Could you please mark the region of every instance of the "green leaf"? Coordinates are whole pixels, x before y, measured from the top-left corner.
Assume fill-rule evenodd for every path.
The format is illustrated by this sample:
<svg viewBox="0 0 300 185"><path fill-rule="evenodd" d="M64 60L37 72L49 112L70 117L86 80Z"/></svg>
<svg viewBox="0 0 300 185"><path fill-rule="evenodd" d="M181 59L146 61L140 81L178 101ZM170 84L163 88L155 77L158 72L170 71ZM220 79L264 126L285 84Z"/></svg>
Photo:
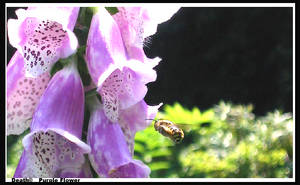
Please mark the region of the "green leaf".
<svg viewBox="0 0 300 185"><path fill-rule="evenodd" d="M20 135L16 135L18 136L13 135L7 136L8 140L11 140L11 138L16 141L12 144L7 146L7 172L6 177L8 178L12 178L14 174L18 164L20 158L23 151L23 147L22 140L26 134L27 135L29 133L29 128Z"/></svg>
<svg viewBox="0 0 300 185"><path fill-rule="evenodd" d="M106 10L112 15L113 15L119 12L117 8L118 7L105 7Z"/></svg>
<svg viewBox="0 0 300 185"><path fill-rule="evenodd" d="M66 58L62 58L60 59L56 62L55 63L52 67L50 71L51 78L52 77L53 77L55 73L62 69L63 69L63 67L71 63L71 62L75 62L73 61L78 59L76 59L77 55L76 53Z"/></svg>
<svg viewBox="0 0 300 185"><path fill-rule="evenodd" d="M213 120L214 116L214 111L210 109L210 110L205 111L202 115L201 118L202 119L198 121L201 122L201 123L204 122L209 122Z"/></svg>
<svg viewBox="0 0 300 185"><path fill-rule="evenodd" d="M136 152L143 153L145 148L144 145L140 144L142 143L136 142L135 141L134 148L135 153Z"/></svg>
<svg viewBox="0 0 300 185"><path fill-rule="evenodd" d="M163 157L172 155L172 153L168 148L161 146L161 148L154 150L150 151L149 154L151 154L152 158L157 157Z"/></svg>
<svg viewBox="0 0 300 185"><path fill-rule="evenodd" d="M62 69L63 67L62 63L59 61L57 61L53 66L50 71L51 78L52 77L53 77L55 73Z"/></svg>
<svg viewBox="0 0 300 185"><path fill-rule="evenodd" d="M164 162L165 161L162 161L158 162L153 162L149 164L148 164L151 169L151 171L159 170L164 169L169 169L170 167L170 163L166 161Z"/></svg>

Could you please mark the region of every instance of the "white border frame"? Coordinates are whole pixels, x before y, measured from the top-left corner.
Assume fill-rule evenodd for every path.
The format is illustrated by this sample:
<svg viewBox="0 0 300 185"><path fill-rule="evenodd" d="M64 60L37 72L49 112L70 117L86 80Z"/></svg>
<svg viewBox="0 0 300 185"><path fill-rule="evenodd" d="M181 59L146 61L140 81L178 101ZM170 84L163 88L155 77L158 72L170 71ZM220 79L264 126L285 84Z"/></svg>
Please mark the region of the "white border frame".
<svg viewBox="0 0 300 185"><path fill-rule="evenodd" d="M72 6L89 7L98 6L100 5L113 7L118 6L156 6L159 4L160 7L166 6L167 7L173 6L188 7L292 7L293 9L293 178L118 178L120 179L112 178L80 178L80 182L295 182L295 129L295 64L295 3L150 3L144 4L140 3L5 3L5 20L6 24L5 39L5 74L7 73L6 69L7 63L7 7L26 7L30 4L31 6L36 5L36 6L47 7L51 4L57 4L54 6L63 7L61 6L74 7ZM7 137L5 137L5 171L7 171ZM7 83L5 77L5 97L6 95ZM6 178L6 182L12 182L12 178ZM34 178L32 182L38 182L38 178ZM5 119L5 130L7 124ZM7 105L5 101L5 108L7 108Z"/></svg>

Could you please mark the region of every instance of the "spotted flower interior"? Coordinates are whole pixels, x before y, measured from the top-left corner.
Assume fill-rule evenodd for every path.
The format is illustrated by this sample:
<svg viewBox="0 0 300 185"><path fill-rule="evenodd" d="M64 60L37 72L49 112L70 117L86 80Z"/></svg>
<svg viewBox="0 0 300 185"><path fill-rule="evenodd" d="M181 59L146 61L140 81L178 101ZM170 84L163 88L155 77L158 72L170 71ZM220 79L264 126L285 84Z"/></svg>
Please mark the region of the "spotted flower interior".
<svg viewBox="0 0 300 185"><path fill-rule="evenodd" d="M33 18L27 18L24 24L26 24L25 29L25 37L27 38L23 46L23 51L24 57L26 64L26 71L29 72L35 76L37 76L45 72L50 68L52 63L58 59L59 55L57 54L58 50L63 44L67 37L66 31L62 29L62 25L56 22L47 20L40 20Z"/></svg>
<svg viewBox="0 0 300 185"><path fill-rule="evenodd" d="M20 134L29 127L32 115L34 112L40 98L42 94L46 88L48 83L50 79L50 73L45 73L38 78L27 78L23 77L18 80L17 84L19 88L12 92L9 98L7 105L7 117L8 121L7 134Z"/></svg>
<svg viewBox="0 0 300 185"><path fill-rule="evenodd" d="M26 161L25 169L22 170L20 175L18 169L17 170L15 176L19 175L22 177L60 177L60 172L66 168L73 168L73 172L79 173L80 169L84 162L84 157L79 147L75 144L71 142L64 137L50 130L45 132L43 131L37 132L33 134L31 138L32 144L25 151L27 160Z"/></svg>
<svg viewBox="0 0 300 185"><path fill-rule="evenodd" d="M102 98L105 109L105 114L110 120L114 122L118 121L119 117L119 100L119 96L123 96L133 97L133 80L131 72L128 70L125 71L115 70L104 82L100 91L100 94Z"/></svg>

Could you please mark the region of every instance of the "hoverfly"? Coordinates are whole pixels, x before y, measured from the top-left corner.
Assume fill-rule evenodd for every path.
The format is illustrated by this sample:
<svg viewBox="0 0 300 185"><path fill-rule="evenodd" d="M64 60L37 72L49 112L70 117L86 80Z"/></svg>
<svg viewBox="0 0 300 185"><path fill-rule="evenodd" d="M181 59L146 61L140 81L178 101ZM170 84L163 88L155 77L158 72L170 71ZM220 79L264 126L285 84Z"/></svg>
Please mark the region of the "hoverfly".
<svg viewBox="0 0 300 185"><path fill-rule="evenodd" d="M146 120L153 120L155 121L154 126L155 130L157 131L164 136L169 138L173 141L178 144L179 143L183 140L184 136L184 132L183 131L179 126L168 120L158 119L160 120L148 119Z"/></svg>

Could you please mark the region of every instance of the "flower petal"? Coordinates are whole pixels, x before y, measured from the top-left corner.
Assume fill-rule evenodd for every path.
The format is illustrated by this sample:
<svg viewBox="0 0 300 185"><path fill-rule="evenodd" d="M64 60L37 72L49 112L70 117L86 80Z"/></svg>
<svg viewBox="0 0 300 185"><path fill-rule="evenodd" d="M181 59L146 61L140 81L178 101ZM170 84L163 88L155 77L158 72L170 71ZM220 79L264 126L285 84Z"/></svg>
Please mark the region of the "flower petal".
<svg viewBox="0 0 300 185"><path fill-rule="evenodd" d="M143 48L143 40L144 42L143 33L143 19L140 17L143 9L140 7L119 7L118 10L119 12L113 15L114 20L116 21L119 27L126 50L128 58L131 59L136 59L142 61L144 61L145 56Z"/></svg>
<svg viewBox="0 0 300 185"><path fill-rule="evenodd" d="M53 177L72 176L76 177L81 174L85 159L83 154L91 151L90 147L79 139L82 133L84 101L84 93L82 83L74 62L72 60L70 64L54 75L41 98L40 102L34 114L31 125L31 132L25 136L22 142L25 150L17 168L15 175L17 177Z"/></svg>
<svg viewBox="0 0 300 185"><path fill-rule="evenodd" d="M142 18L144 22L143 27L144 25L144 31L143 38L145 38L152 35L156 33L157 28L158 24L160 24L170 19L180 8L181 7L177 6L171 5L173 6L163 7L148 7L143 9Z"/></svg>
<svg viewBox="0 0 300 185"><path fill-rule="evenodd" d="M98 174L102 177L149 177L150 170L147 166L142 163L132 159L131 155L129 151L122 131L119 124L110 122L105 115L102 108L99 105L96 109L92 110L88 131L88 143L91 147L91 153L89 154L89 158L93 167Z"/></svg>
<svg viewBox="0 0 300 185"><path fill-rule="evenodd" d="M94 15L92 19L87 41L86 58L88 68L91 76L95 84L98 86L103 83L103 82L115 69L119 68L118 63L126 62L125 52L122 39L120 33L119 29L117 25L114 21L109 13L102 7L98 9L98 13Z"/></svg>
<svg viewBox="0 0 300 185"><path fill-rule="evenodd" d="M104 106L104 111L106 116L113 122L117 122L119 119L119 111L127 108L133 105L142 100L145 96L147 92L147 88L145 84L156 80L156 73L153 69L154 64L147 63L143 63L139 61L135 60L132 60L125 62L122 71L118 69L112 72L108 78L106 78L101 87L99 85L97 90L101 96Z"/></svg>
<svg viewBox="0 0 300 185"><path fill-rule="evenodd" d="M86 159L85 162L82 166L81 168L74 170L74 168L67 168L63 169L60 173L60 177L63 178L75 178L73 177L80 178L91 178L93 177L92 174L90 166L88 161Z"/></svg>
<svg viewBox="0 0 300 185"><path fill-rule="evenodd" d="M53 177L78 177L82 172L85 160L83 155L84 151L74 143L70 141L64 137L58 134L51 130L45 131L47 132L42 131L31 133L24 138L27 140L26 145L24 145L25 150L24 150L15 173L13 177L23 177L21 178L30 177L42 177L46 178Z"/></svg>
<svg viewBox="0 0 300 185"><path fill-rule="evenodd" d="M113 122L117 122L119 118L118 114L121 109L127 108L143 99L147 91L146 83L156 80L156 72L152 69L158 62L154 64L145 63L135 60L127 60L122 40L118 26L107 11L103 8L99 8L98 13L93 16L87 42L86 59L88 68L94 83L97 84L98 89L97 90L101 96L104 104L104 111L106 116Z"/></svg>
<svg viewBox="0 0 300 185"><path fill-rule="evenodd" d="M84 92L82 83L78 72L75 65L72 61L71 64L55 74L49 83L47 89L46 89L34 114L31 125L31 134L34 134L35 132L51 130L63 136L72 142L76 143L80 147L86 152L90 152L90 147L84 143L80 140L82 132L83 121L84 117ZM30 134L24 138L23 143L26 147L26 143L30 143ZM29 141L25 138L28 137Z"/></svg>
<svg viewBox="0 0 300 185"><path fill-rule="evenodd" d="M115 169L112 169L109 173L109 177L112 178L145 178L149 177L150 172L151 172L150 168L140 161L136 160L134 160L130 162Z"/></svg>
<svg viewBox="0 0 300 185"><path fill-rule="evenodd" d="M36 16L41 17L41 16L46 19L50 19L60 23L62 24L64 28L68 28L69 30L73 30L75 26L77 19L79 13L80 7L53 7L49 6L51 7L27 7L29 8L27 9L32 11L31 16L36 17Z"/></svg>
<svg viewBox="0 0 300 185"><path fill-rule="evenodd" d="M120 119L119 123L121 127L125 137L127 144L132 156L133 156L134 150L134 138L137 131L143 130L150 125L152 121L146 120L149 119L153 119L155 118L159 108L163 105L162 104L161 102L160 104L155 106L151 106L147 105L145 101L143 100L128 108L121 111L120 114Z"/></svg>
<svg viewBox="0 0 300 185"><path fill-rule="evenodd" d="M115 20L120 28L121 33L127 53L127 56L131 59L136 59L142 61L147 60L146 56L143 49L143 45L145 42L147 37L151 35L155 34L158 24L170 19L173 14L178 11L179 7L172 6L167 8L163 7L148 8L140 7L118 7L119 12L113 15L114 20Z"/></svg>
<svg viewBox="0 0 300 185"><path fill-rule="evenodd" d="M11 19L8 20L8 35L10 43L24 56L25 61L26 77L35 77L45 72L50 70L51 66L60 58L66 58L76 51L78 44L76 36L69 28L73 28L78 15L79 8L58 8L50 7L48 8L28 8L27 10L19 9L16 12L18 18L17 20Z"/></svg>
<svg viewBox="0 0 300 185"><path fill-rule="evenodd" d="M24 60L21 54L17 51L12 58L8 65L7 70L7 135L14 134L20 134L28 128L33 114L36 107L39 102L40 98L45 90L50 79L50 73L45 73L36 78L25 77L24 64Z"/></svg>
<svg viewBox="0 0 300 185"><path fill-rule="evenodd" d="M132 45L138 46L140 49L143 45L143 20L141 16L142 10L144 10L140 7L118 7L118 13L114 14L113 17L116 22L117 22L121 32L124 43L126 47L127 48Z"/></svg>

